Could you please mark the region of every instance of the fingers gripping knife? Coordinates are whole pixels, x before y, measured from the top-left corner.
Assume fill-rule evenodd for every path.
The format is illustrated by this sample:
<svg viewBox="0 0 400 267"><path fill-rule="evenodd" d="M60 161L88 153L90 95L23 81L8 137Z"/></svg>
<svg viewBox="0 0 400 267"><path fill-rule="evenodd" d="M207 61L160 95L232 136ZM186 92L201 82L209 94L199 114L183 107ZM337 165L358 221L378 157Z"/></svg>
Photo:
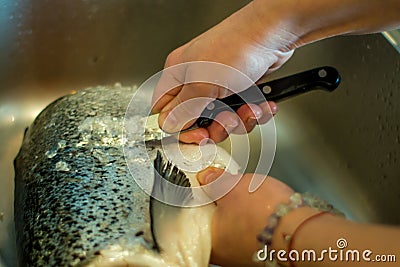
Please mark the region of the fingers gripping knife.
<svg viewBox="0 0 400 267"><path fill-rule="evenodd" d="M286 99L315 90L322 90L330 92L334 91L340 83L341 79L338 71L334 67L327 66L320 67L295 74L261 84L255 85L243 91L221 99L216 99L207 106L196 121L192 126L179 132L171 134L167 134L160 129L158 125L158 114L150 115L148 118L146 128L146 142L158 141L162 138L200 128L205 128L211 125L217 115L223 111L237 111L243 104L260 104L266 101L272 101L279 102Z"/></svg>
<svg viewBox="0 0 400 267"><path fill-rule="evenodd" d="M334 91L339 85L341 79L337 70L332 67L326 66L309 70L275 80L253 86L237 94L234 94L222 99L218 99L210 103L197 120L193 127L208 127L213 121L217 114L223 111L237 111L243 104L260 104L266 101L273 101L278 102L288 98L314 90L321 89L330 92Z"/></svg>

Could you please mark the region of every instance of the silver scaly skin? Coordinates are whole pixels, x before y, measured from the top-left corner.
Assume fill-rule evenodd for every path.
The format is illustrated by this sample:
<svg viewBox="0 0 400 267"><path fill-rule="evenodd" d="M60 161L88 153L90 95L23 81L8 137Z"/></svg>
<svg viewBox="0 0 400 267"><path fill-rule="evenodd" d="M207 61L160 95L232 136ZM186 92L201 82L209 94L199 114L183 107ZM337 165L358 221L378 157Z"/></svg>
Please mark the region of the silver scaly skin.
<svg viewBox="0 0 400 267"><path fill-rule="evenodd" d="M99 87L80 90L76 93L58 99L43 110L26 132L21 149L15 160L15 224L17 236L19 266L207 266L211 249L211 235L209 226L214 208L213 204L197 208L179 208L169 206L162 211L173 215L164 217L157 214L150 215L150 198L136 183L129 171L123 154L122 135L123 121L126 109L136 89L129 87ZM154 169L145 169L141 163L147 156L138 154L135 168L132 173L143 179L154 179ZM159 148L155 145L146 147L150 158L154 159ZM190 145L183 145L189 154L197 149ZM187 174L193 186L195 173ZM152 208L159 213L164 207L161 205ZM158 234L153 234L151 226L155 227ZM189 247L195 247L196 251L191 251ZM152 217L159 220L151 222ZM227 152L218 150L222 154Z"/></svg>

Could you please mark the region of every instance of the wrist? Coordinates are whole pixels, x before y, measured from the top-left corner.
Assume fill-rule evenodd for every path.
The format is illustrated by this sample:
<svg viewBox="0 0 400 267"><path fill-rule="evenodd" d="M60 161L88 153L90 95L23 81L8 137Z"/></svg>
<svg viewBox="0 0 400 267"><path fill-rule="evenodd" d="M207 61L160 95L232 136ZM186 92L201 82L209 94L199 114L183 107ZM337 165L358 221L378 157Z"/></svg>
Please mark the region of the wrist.
<svg viewBox="0 0 400 267"><path fill-rule="evenodd" d="M271 214L268 219L268 224L261 233L257 236L260 246L264 246L266 258L264 260L270 261L269 266L278 266L277 261L281 261L284 263L291 263L287 260L292 259L290 255L292 251L296 237L310 222L329 215L329 217L336 217L331 214L343 216L343 213L333 207L332 205L325 201L308 193L303 194L295 193L290 197L290 202L278 205L275 210L275 213ZM255 260L263 259L257 254L257 258ZM304 237L303 236L301 240L302 242ZM304 238L308 240L311 238ZM311 245L315 245L313 242Z"/></svg>
<svg viewBox="0 0 400 267"><path fill-rule="evenodd" d="M285 53L295 49L295 44L299 41L301 37L298 32L298 28L295 24L296 9L292 7L294 0L253 0L251 3L253 20L257 21L256 26L255 24L258 42L268 49L275 50Z"/></svg>
<svg viewBox="0 0 400 267"><path fill-rule="evenodd" d="M279 36L286 43L286 50L291 50L311 42L341 33L347 31L343 29L331 29L334 25L339 23L338 19L344 19L343 11L340 11L340 7L336 2L341 0L326 1L328 0L319 1L305 0L300 1L296 0L253 0L254 11L260 23L261 32L260 36L265 36L263 43L270 41L272 35L277 35L273 31L274 27L278 31L282 32L283 37Z"/></svg>
<svg viewBox="0 0 400 267"><path fill-rule="evenodd" d="M295 210L283 218L283 219L277 230L276 236L274 236L274 242L276 242L276 251L283 250L286 252L285 257L286 261L280 263L285 266L314 266L315 262L312 263L295 260L297 254L302 255L303 251L308 251L312 250L316 252L316 255L323 255L320 250L327 249L326 244L336 244L334 238L333 240L329 229L335 229L335 227L339 225L341 226L346 225L347 220L343 216L338 216L328 212L322 212L313 208L305 207Z"/></svg>
<svg viewBox="0 0 400 267"><path fill-rule="evenodd" d="M272 25L279 27L281 32L286 32L283 38L290 43L288 49L293 49L315 41L338 35L349 34L353 34L372 33L395 28L400 26L400 18L398 15L400 11L400 2L396 0L388 0L384 2L379 0L323 0L319 1L307 0L254 0L255 12L265 31Z"/></svg>
<svg viewBox="0 0 400 267"><path fill-rule="evenodd" d="M291 236L296 230L299 225L308 218L320 213L322 212L310 207L305 206L294 210L289 213L283 217L279 224L273 237L273 249L277 250L283 250L287 251L288 249L289 238L291 238Z"/></svg>

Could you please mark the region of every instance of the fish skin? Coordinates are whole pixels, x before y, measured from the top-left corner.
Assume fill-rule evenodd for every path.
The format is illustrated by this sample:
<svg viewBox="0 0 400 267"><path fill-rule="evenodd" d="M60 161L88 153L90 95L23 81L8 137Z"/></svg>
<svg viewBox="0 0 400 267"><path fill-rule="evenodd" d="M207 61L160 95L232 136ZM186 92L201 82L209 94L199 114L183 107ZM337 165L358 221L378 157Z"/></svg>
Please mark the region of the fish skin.
<svg viewBox="0 0 400 267"><path fill-rule="evenodd" d="M181 238L185 243L188 239L187 248L193 246L202 252L197 262L194 252L175 253L166 247L164 252L157 249L157 243L169 246L181 237L178 232L176 239L154 240L151 225L149 202L150 198L137 184L130 173L124 157L122 135L123 121L126 109L136 89L132 87L98 87L82 90L57 100L42 111L25 133L22 146L14 162L15 168L15 222L19 266L191 266L207 266L211 247L211 236L209 227L213 210L213 204L196 208L184 208L168 207L190 223L179 222L186 233L190 232L205 236L204 241L194 237ZM133 171L138 176L153 176L153 169L149 170L137 163L137 172ZM167 223L158 222L161 234L168 232L168 223L174 223L172 219ZM147 146L148 155L153 159L159 146ZM192 183L196 183L194 174L189 174ZM141 160L146 155L135 155ZM191 262L185 259L185 255L192 258ZM201 222L206 227L198 227Z"/></svg>

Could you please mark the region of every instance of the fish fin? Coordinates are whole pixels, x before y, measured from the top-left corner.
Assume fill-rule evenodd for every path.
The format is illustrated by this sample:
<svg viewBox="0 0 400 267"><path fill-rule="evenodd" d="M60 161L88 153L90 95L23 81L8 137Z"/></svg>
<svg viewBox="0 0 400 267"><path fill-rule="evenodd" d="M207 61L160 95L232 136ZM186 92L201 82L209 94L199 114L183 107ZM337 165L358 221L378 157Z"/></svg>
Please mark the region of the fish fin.
<svg viewBox="0 0 400 267"><path fill-rule="evenodd" d="M186 206L193 198L192 191L186 189L191 187L190 181L185 174L170 162L164 160L160 151L157 151L157 155L154 161L154 181L151 198L150 199L150 208L151 230L156 250L160 251L159 245L157 242L157 224L167 224L166 221L175 219L176 212L180 212L181 207L168 204L166 203L182 203L182 206ZM171 186L171 183L179 187Z"/></svg>
<svg viewBox="0 0 400 267"><path fill-rule="evenodd" d="M192 186L189 179L185 174L185 173L178 168L169 161L165 161L162 156L160 151L157 151L157 155L154 161L154 181L152 193L152 197L156 199L165 203L169 203L180 204L178 206L186 206L193 198L193 194L191 190L186 190ZM176 185L178 186L171 186L171 184Z"/></svg>

